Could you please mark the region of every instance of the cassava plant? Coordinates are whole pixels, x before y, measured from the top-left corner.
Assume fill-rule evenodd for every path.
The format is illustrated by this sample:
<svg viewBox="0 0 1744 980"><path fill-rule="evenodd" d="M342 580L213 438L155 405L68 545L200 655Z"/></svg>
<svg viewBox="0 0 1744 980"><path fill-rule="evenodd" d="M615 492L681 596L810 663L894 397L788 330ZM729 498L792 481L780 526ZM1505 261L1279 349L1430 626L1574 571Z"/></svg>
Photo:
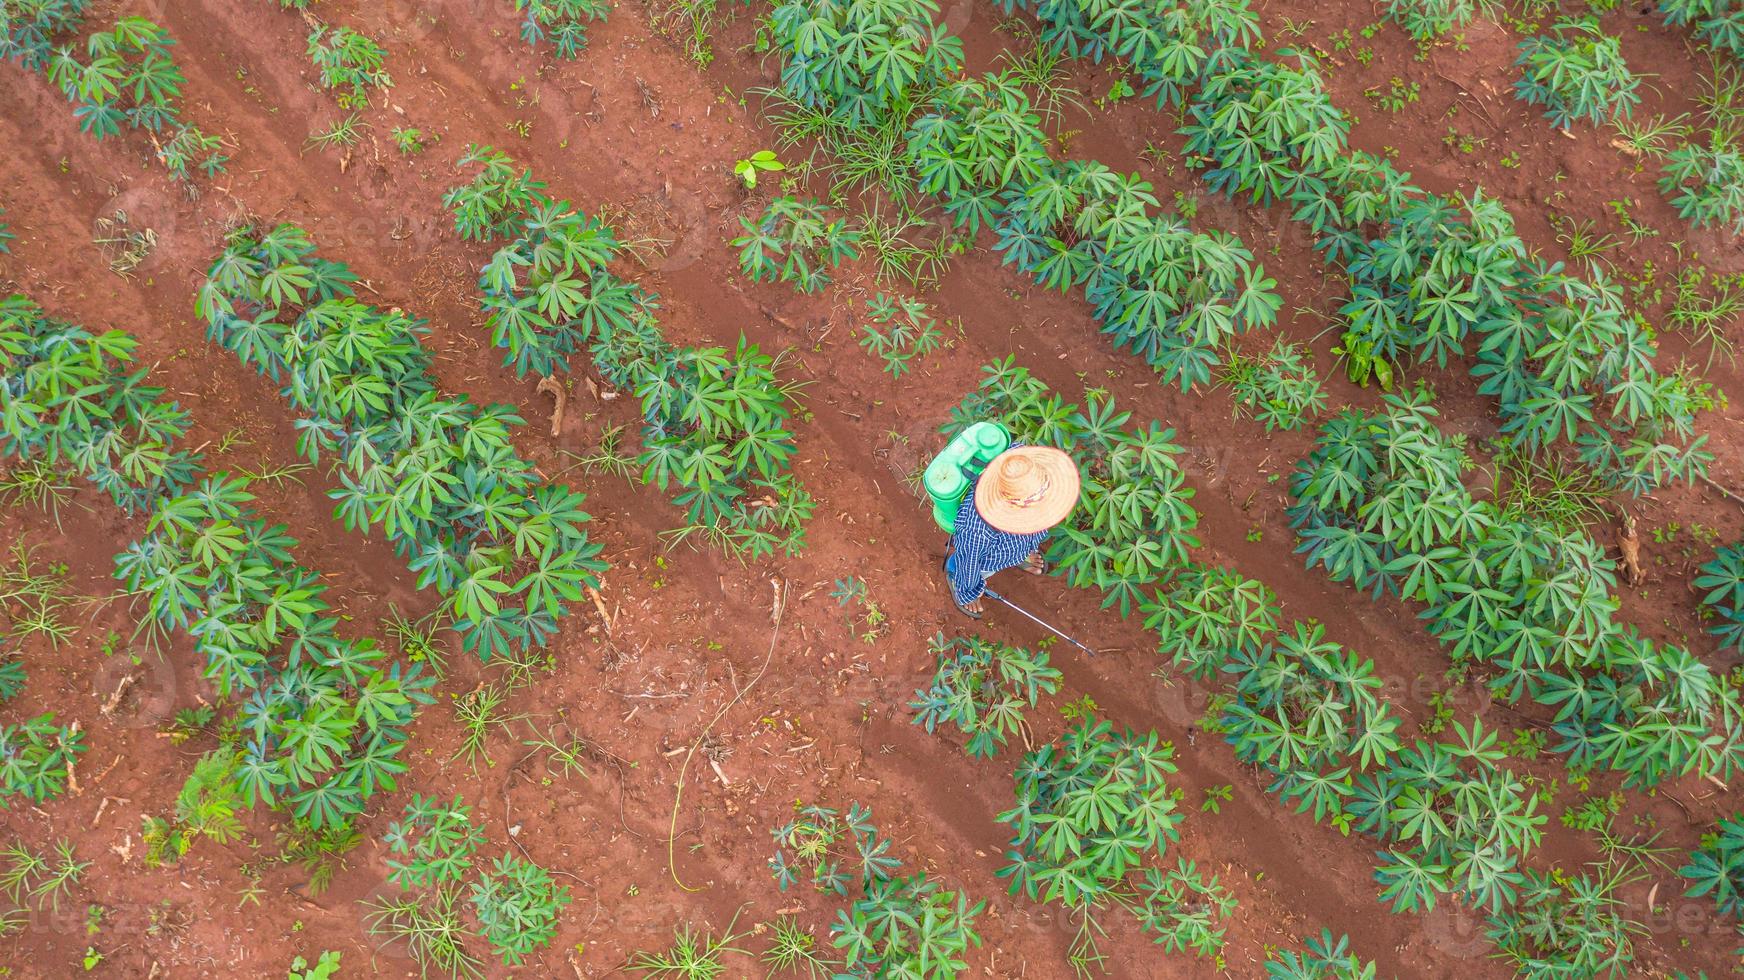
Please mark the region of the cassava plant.
<svg viewBox="0 0 1744 980"><path fill-rule="evenodd" d="M896 0L875 5L839 0L808 1L790 0L771 9L766 26L774 46L785 54L780 80L784 91L804 106L820 110L851 128L866 128L892 116L901 118L922 93L957 73L963 63L962 44L934 19L938 9L933 0Z"/></svg>
<svg viewBox="0 0 1744 980"><path fill-rule="evenodd" d="M38 70L46 65L59 38L74 31L81 25L89 0L8 0L0 5L0 60L18 59L27 69Z"/></svg>
<svg viewBox="0 0 1744 980"><path fill-rule="evenodd" d="M543 185L524 172L516 178L510 157L484 149L469 155L487 164L474 184L449 192L459 220L483 237L517 236L494 255L479 279L492 336L518 371L547 374L569 367L568 356L586 346L606 384L642 399L644 427L638 462L645 482L674 492L688 522L671 537L702 536L743 559L799 551L814 502L788 470L796 447L789 426L797 386L779 380L780 361L741 339L736 348L680 348L665 341L656 317L658 298L605 268L622 250L610 227L542 194Z"/></svg>
<svg viewBox="0 0 1744 980"><path fill-rule="evenodd" d="M1340 935L1335 939L1329 930L1323 930L1318 937L1311 937L1303 943L1303 950L1279 949L1272 952L1265 964L1267 980L1376 980L1378 970L1372 961L1364 961L1351 952L1348 936Z"/></svg>
<svg viewBox="0 0 1744 980"><path fill-rule="evenodd" d="M1701 566L1694 582L1695 589L1703 592L1701 603L1703 613L1712 620L1709 632L1719 638L1722 647L1744 651L1744 541L1718 548L1714 558Z"/></svg>
<svg viewBox="0 0 1744 980"><path fill-rule="evenodd" d="M456 164L461 168L481 164L477 174L466 184L451 189L444 197L444 205L454 212L457 232L466 240L487 241L517 233L521 230L525 216L549 201L543 194L545 183L534 179L529 169L518 172L512 157L488 145L471 144Z"/></svg>
<svg viewBox="0 0 1744 980"><path fill-rule="evenodd" d="M653 315L654 298L635 284L612 275L606 268L623 250L609 225L574 209L568 202L539 199L525 214L519 237L497 251L482 271L479 283L494 345L507 351L503 361L514 366L518 377L527 374L552 375L568 367L568 358L592 340L630 328L632 320Z"/></svg>
<svg viewBox="0 0 1744 980"><path fill-rule="evenodd" d="M1658 9L1672 25L1690 25L1695 37L1713 48L1727 53L1740 61L1744 61L1744 3L1739 0L1659 0Z"/></svg>
<svg viewBox="0 0 1744 980"><path fill-rule="evenodd" d="M1737 917L1744 913L1744 814L1734 813L1731 817L1720 820L1714 830L1702 837L1699 846L1690 852L1688 862L1677 873L1692 884L1684 894L1688 897L1710 897L1722 915Z"/></svg>
<svg viewBox="0 0 1744 980"><path fill-rule="evenodd" d="M838 977L871 980L876 977L912 977L918 980L949 980L968 968L962 956L981 941L973 926L985 903L970 903L967 895L945 888L925 874L900 875L900 862L889 853L890 841L880 835L867 809L854 802L845 816L828 807L800 803L796 819L771 831L778 850L768 865L782 890L799 881L802 870L818 891L848 900L832 927L833 941L845 964Z"/></svg>
<svg viewBox="0 0 1744 980"><path fill-rule="evenodd" d="M449 804L437 798L415 794L406 806L403 819L390 823L384 839L390 851L388 880L402 888L417 888L455 883L461 880L472 866L472 855L484 841L483 829L471 820L471 807L464 805L458 793Z"/></svg>
<svg viewBox="0 0 1744 980"><path fill-rule="evenodd" d="M13 725L0 725L0 810L11 809L16 796L37 805L58 796L67 788L69 768L85 750L82 731L76 726L57 724L53 712L47 712Z"/></svg>
<svg viewBox="0 0 1744 980"><path fill-rule="evenodd" d="M1097 937L1106 933L1101 917L1111 907L1124 908L1169 951L1189 949L1202 956L1216 955L1224 943L1220 923L1234 913L1235 899L1213 878L1202 877L1191 862L1181 860L1167 873L1149 862L1179 840L1179 791L1169 788L1165 779L1176 771L1172 745L1151 734L1116 729L1108 722L1087 717L1057 740L1026 755L1015 770L1017 806L998 817L1014 829L1007 865L997 875L1010 879L1010 892L1063 906L1080 924L1069 955L1077 972L1086 974L1088 965L1104 963Z"/></svg>
<svg viewBox="0 0 1744 980"><path fill-rule="evenodd" d="M929 305L917 299L879 292L866 300L866 310L870 323L863 324L860 345L884 361L884 368L894 379L913 369L910 361L927 356L941 345L943 339Z"/></svg>
<svg viewBox="0 0 1744 980"><path fill-rule="evenodd" d="M307 54L317 70L322 86L335 92L341 109L359 110L367 107L374 90L391 87L392 80L385 68L386 50L368 36L347 27L338 27L317 23L313 27L307 41Z"/></svg>
<svg viewBox="0 0 1744 980"><path fill-rule="evenodd" d="M812 293L820 291L830 280L829 271L856 256L860 232L849 227L846 218L830 218L827 207L815 201L785 196L775 198L755 222L741 216L739 220L745 235L731 241L733 246L740 249L739 262L742 271L755 282L778 281L791 284L801 292Z"/></svg>
<svg viewBox="0 0 1744 980"><path fill-rule="evenodd" d="M529 861L505 853L489 870L482 872L471 887L470 898L485 938L507 966L514 966L550 943L556 932L557 917L572 901L569 889L554 882L547 870Z"/></svg>
<svg viewBox="0 0 1744 980"><path fill-rule="evenodd" d="M1462 29L1478 16L1493 16L1500 7L1494 0L1389 0L1386 14L1402 26L1415 39L1421 42L1440 38L1448 33Z"/></svg>
<svg viewBox="0 0 1744 980"><path fill-rule="evenodd" d="M536 47L547 40L552 44L559 59L575 59L586 46L589 23L605 20L611 8L606 0L514 0L515 10L524 14L520 36L528 44Z"/></svg>
<svg viewBox="0 0 1744 980"><path fill-rule="evenodd" d="M929 647L938 659L938 668L928 687L917 691L910 707L917 713L913 723L924 726L930 735L941 724L952 723L969 738L965 750L971 757L992 758L1017 733L1027 749L1031 742L1023 714L1035 706L1039 695L1056 693L1061 673L1048 665L1048 655L970 636L947 639L942 633L934 636Z"/></svg>
<svg viewBox="0 0 1744 980"><path fill-rule="evenodd" d="M1279 340L1266 354L1256 357L1234 354L1229 356L1221 381L1230 387L1236 403L1269 430L1294 430L1324 411L1327 400L1304 347Z"/></svg>
<svg viewBox="0 0 1744 980"><path fill-rule="evenodd" d="M1550 33L1528 38L1520 44L1516 65L1522 69L1523 77L1516 82L1516 97L1530 104L1541 105L1553 125L1563 128L1582 120L1596 125L1628 118L1633 107L1639 103L1639 80L1624 62L1619 38L1603 32L1595 16L1559 20Z"/></svg>
<svg viewBox="0 0 1744 980"><path fill-rule="evenodd" d="M121 17L112 29L88 37L83 60L72 45L57 47L46 65L48 77L74 105L74 114L81 130L100 140L119 135L124 129L144 129L152 135L157 157L174 178L186 180L194 169L210 177L224 170L228 157L220 152L222 141L182 121L178 104L185 78L169 51L176 43L166 30L143 17Z"/></svg>

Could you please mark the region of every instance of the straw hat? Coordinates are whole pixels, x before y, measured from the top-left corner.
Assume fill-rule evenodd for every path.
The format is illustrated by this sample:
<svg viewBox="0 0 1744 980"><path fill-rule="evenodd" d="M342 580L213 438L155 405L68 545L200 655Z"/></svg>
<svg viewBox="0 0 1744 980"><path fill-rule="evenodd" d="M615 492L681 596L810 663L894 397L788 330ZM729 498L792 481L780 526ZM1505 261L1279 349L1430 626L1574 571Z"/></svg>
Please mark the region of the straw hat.
<svg viewBox="0 0 1744 980"><path fill-rule="evenodd" d="M1065 519L1077 502L1080 488L1080 475L1072 458L1063 451L1049 447L1027 446L1007 450L992 461L978 481L975 491L975 505L982 518L998 530L1014 534L1029 534L1047 530Z"/></svg>

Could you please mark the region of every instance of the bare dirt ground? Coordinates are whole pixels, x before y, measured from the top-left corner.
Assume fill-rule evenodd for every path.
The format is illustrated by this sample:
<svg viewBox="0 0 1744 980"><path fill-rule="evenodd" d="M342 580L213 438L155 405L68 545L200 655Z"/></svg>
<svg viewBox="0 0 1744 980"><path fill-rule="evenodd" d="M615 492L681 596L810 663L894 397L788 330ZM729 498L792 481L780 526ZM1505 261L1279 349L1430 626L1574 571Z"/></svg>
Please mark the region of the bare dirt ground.
<svg viewBox="0 0 1744 980"><path fill-rule="evenodd" d="M267 2L98 3L91 24L124 9L156 19L178 38L191 119L237 144L230 170L192 200L158 174L140 137L91 141L43 78L0 65L0 202L18 240L0 272L59 318L136 333L157 377L193 412L197 442L239 435L210 466L258 469L295 460L291 413L270 384L203 339L192 296L226 229L243 217L296 222L366 279L363 298L428 318L442 386L522 409L521 453L585 492L611 567L603 591L609 622L590 610L564 621L551 676L516 694L511 710L584 736L598 749L586 779L553 779L522 745L526 721L495 738L488 767L451 760L458 738L448 701L494 673L461 658L412 733L413 771L361 826L366 839L325 893L310 896L302 870L275 862L274 823L254 813L249 837L226 848L203 841L180 865L150 871L138 862L139 817L166 811L203 745L173 745L157 733L175 710L211 697L184 646L138 666L98 651L107 631L133 632L125 601L90 605L90 626L65 648L28 650L32 681L17 703L84 720L83 793L0 815L0 839L69 840L94 865L74 899L0 943L0 961L17 977L77 976L88 945L106 952L94 976L279 977L294 954L342 949L348 975L416 973L410 959L366 934L357 901L387 887L380 834L411 792L464 795L484 818L492 854L511 848L554 870L576 895L552 946L515 975L601 977L617 974L630 951L663 945L677 923L761 922L790 907L823 933L830 904L806 891L780 895L766 871L769 835L799 800L867 804L904 859L990 900L977 976L1062 978L1071 929L1048 908L1007 896L999 879L1015 752L981 764L912 725L906 703L933 668L925 638L961 628L936 569L945 542L903 480L941 444L936 430L988 360L1012 354L1067 396L1102 385L1126 408L1176 429L1197 494L1202 560L1228 563L1274 587L1291 615L1324 621L1332 638L1374 659L1408 725L1423 721L1448 661L1401 603L1372 601L1301 567L1284 516L1284 474L1307 449L1311 433L1271 434L1235 417L1223 393L1179 394L1103 341L1080 300L1042 292L981 250L958 260L931 301L963 325L950 347L894 383L854 343L850 309L872 281L865 269L818 298L746 282L726 241L769 191L746 197L729 171L734 160L777 142L748 90L773 83L775 66L747 51L754 28L745 14L716 37L717 61L700 71L630 3L616 10L573 64L522 45L508 0L326 1L322 15L382 40L396 86L348 158L303 148L306 135L339 113L311 84L302 21ZM561 453L591 449L607 426L635 423L629 400L595 401L579 386L562 435L545 433L546 399L504 367L482 328L475 281L489 247L458 240L440 196L461 180L452 163L469 142L495 143L590 213L614 204L671 245L630 274L663 297L662 326L675 342L731 343L741 332L767 349L792 349L787 374L808 383L796 473L820 502L803 555L744 568L710 550L667 549L658 536L680 516L656 489L586 473ZM1390 916L1375 900L1372 847L1286 810L1220 741L1195 729L1206 692L1162 676L1148 634L1057 581L1023 579L1008 594L1106 653L1092 660L1056 646L1065 688L1035 711L1038 739L1064 728L1057 705L1088 694L1108 717L1174 741L1187 800L1226 782L1235 793L1220 815L1192 813L1178 852L1216 870L1241 899L1222 969L1158 950L1118 923L1108 942L1115 977L1256 976L1267 949L1331 927L1390 976L1499 976L1476 919L1442 907L1425 916ZM1692 232L1598 132L1563 135L1510 95L1512 34L1474 25L1469 51L1439 50L1423 63L1396 27L1366 41L1376 59L1332 74L1337 100L1361 117L1354 142L1373 151L1396 146L1400 165L1433 190L1481 187L1506 199L1529 242L1558 256L1547 208L1598 221L1620 195L1659 233L1626 257L1672 267L1677 240L1718 271L1744 268L1735 239ZM1336 404L1374 404L1378 395L1346 384L1330 353L1337 284L1281 210L1244 209L1210 197L1179 164L1172 118L1136 101L1066 117L1073 150L1199 200L1198 224L1235 230L1261 256L1287 296L1281 334L1313 345ZM288 524L358 631L375 632L390 602L415 613L434 607L385 543L348 534L330 515L326 479L314 473L263 496L262 513ZM1736 933L1665 872L1628 890L1650 932L1639 943L1639 975L1729 970ZM36 512L9 512L4 536L41 544L91 596L112 594L111 559L141 528L84 490L59 528ZM1689 578L1708 552L1685 537L1645 544L1649 581L1624 597L1624 616L1658 639L1685 639L1715 667L1733 666L1702 634ZM1610 16L1632 61L1662 73L1644 111L1685 111L1694 79L1679 33L1628 9ZM1736 803L1730 792L1690 779L1628 804L1683 850ZM1744 529L1738 508L1710 491L1679 488L1639 503L1643 528L1702 525L1733 541ZM130 277L115 276L93 241L94 222L120 209L158 245ZM1448 424L1477 438L1495 432L1494 413L1462 368L1432 374ZM1271 37L1292 17L1314 41L1373 20L1368 5L1328 8L1299 0L1262 7ZM1011 42L993 5L962 2L945 11L979 71ZM882 637L863 643L828 594L832 580L859 576L890 620ZM1719 483L1744 488L1737 406L1704 417ZM1579 794L1564 790L1537 861L1572 866L1597 854L1553 820ZM1457 711L1506 732L1533 722L1472 687L1458 693ZM1370 105L1362 92L1395 76L1421 84L1421 102L1394 116ZM687 771L669 872L667 837L685 752L735 696ZM394 152L387 132L407 122L440 141L410 160ZM982 633L1032 643L1041 632L995 608ZM127 673L141 679L112 719L97 710ZM264 900L239 907L245 864L263 874ZM1109 70L1083 68L1077 83L1091 96L1108 91ZM1442 141L1449 125L1488 141L1469 154ZM1738 371L1721 360L1707 376L1725 392L1740 392ZM772 581L791 590L779 632L771 625ZM1706 356L1668 335L1663 359ZM85 905L105 907L100 934L86 935ZM1565 773L1553 759L1524 767L1545 780ZM728 976L762 975L741 957Z"/></svg>

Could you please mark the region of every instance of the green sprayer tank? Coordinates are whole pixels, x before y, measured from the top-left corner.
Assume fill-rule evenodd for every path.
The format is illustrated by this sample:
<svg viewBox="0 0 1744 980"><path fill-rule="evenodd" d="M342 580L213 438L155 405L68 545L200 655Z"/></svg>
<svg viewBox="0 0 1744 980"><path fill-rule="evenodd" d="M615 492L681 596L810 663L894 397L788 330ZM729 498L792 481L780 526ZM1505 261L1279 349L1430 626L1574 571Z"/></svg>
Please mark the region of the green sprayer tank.
<svg viewBox="0 0 1744 980"><path fill-rule="evenodd" d="M924 473L923 484L932 504L933 516L940 527L947 532L953 531L955 519L965 495L973 485L975 478L992 460L1009 447L1012 437L1002 426L993 422L977 422L957 434L937 457L929 463Z"/></svg>

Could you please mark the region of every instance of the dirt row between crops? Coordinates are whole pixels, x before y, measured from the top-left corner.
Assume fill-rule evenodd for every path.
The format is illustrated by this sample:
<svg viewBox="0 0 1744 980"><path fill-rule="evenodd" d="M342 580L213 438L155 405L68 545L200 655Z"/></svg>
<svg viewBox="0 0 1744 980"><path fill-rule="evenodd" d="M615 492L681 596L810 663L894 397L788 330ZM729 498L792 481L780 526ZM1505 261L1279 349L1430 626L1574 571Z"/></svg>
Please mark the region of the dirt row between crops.
<svg viewBox="0 0 1744 980"><path fill-rule="evenodd" d="M626 6L598 29L583 60L549 69L517 39L509 3L326 3L325 16L380 38L397 86L350 158L301 150L306 134L339 114L308 82L301 21L270 4L128 5L176 34L194 120L240 144L230 171L194 202L153 174L138 137L98 144L79 134L59 94L11 66L0 99L0 132L19 152L1 164L0 203L20 241L0 269L58 317L134 331L209 443L239 431L247 441L209 466L258 468L295 459L292 417L271 386L201 339L191 294L227 227L244 216L303 224L323 251L366 277L363 299L428 317L443 389L518 405L531 423L516 439L523 454L586 492L606 553L609 624L590 611L565 620L552 678L518 694L511 708L587 736L600 750L585 781L550 780L507 733L480 774L449 760L458 736L446 703L428 709L412 732L413 772L362 827L367 839L327 893L308 898L298 869L271 865L271 821L250 821L260 847L201 844L179 867L147 871L112 849L138 846L138 815L164 812L203 745L170 746L154 729L205 693L185 645L138 670L96 651L105 630L132 631L122 603L93 607L93 628L67 649L30 651L33 681L20 700L87 721L84 794L0 818L5 830L39 842L66 834L94 864L78 901L34 920L6 957L19 975L64 976L90 943L112 952L97 975L275 975L295 952L344 949L347 962L403 973L411 964L363 933L357 899L388 889L378 838L409 792L462 793L484 814L489 840L564 873L577 896L550 951L523 974L609 976L630 950L659 946L678 922L744 923L796 907L822 932L829 902L776 891L762 864L795 799L867 804L907 859L992 902L975 962L989 976L1061 977L1070 928L1046 908L1004 897L1000 868L1015 752L983 764L910 725L904 704L930 671L925 636L961 627L934 571L944 543L902 481L939 445L936 429L988 359L1012 354L1069 397L1105 386L1124 407L1177 429L1201 514L1199 559L1229 563L1275 588L1291 614L1325 621L1331 637L1374 659L1407 723L1422 721L1447 659L1399 603L1373 602L1300 567L1283 516L1283 474L1310 441L1233 419L1227 398L1160 390L1136 361L1112 353L1077 299L1040 293L983 251L959 261L933 301L964 328L951 347L896 384L854 345L852 313L868 283L851 275L820 299L745 283L725 242L764 197L743 198L728 173L732 161L775 141L737 96L773 79L774 65L735 51L751 39L743 21L723 32L716 64L699 73ZM662 295L662 326L675 342L731 343L741 331L767 349L794 349L788 373L809 383L796 472L820 502L803 556L743 568L710 551L663 550L656 536L680 515L655 489L583 473L558 451L586 451L607 425L635 425L629 400L596 401L580 386L562 436L544 434L545 399L501 366L481 327L474 281L488 249L456 240L439 197L462 179L451 163L471 140L499 145L587 211L618 203L673 243L663 258L623 270ZM1374 900L1372 847L1286 811L1215 739L1195 732L1204 692L1156 678L1148 635L1055 581L1022 581L1008 592L1105 653L1092 661L1055 648L1065 690L1035 711L1040 739L1064 726L1055 706L1088 693L1108 717L1173 739L1190 808L1204 787L1233 783L1236 798L1218 815L1192 814L1179 852L1219 871L1241 900L1226 956L1230 975L1253 976L1266 948L1330 927L1397 976L1503 975L1468 918L1387 916ZM289 525L359 632L373 632L389 601L419 613L433 606L383 542L361 543L330 518L323 476L262 494L262 512ZM1362 88L1397 72L1425 73L1423 104L1393 120L1365 110L1359 146L1401 145L1401 164L1433 188L1472 185L1472 159L1440 146L1435 110L1455 95L1427 74L1452 59L1477 78L1508 78L1500 42L1416 65L1397 31L1383 32L1370 70L1334 76L1341 104L1363 107ZM1597 138L1566 140L1505 97L1484 104L1525 160L1501 191L1531 242L1554 249L1533 191L1561 168L1574 214L1598 217L1622 168ZM1279 332L1314 344L1323 373L1333 373L1326 313L1338 293L1300 235L1276 215L1203 199L1198 223L1234 229L1263 256L1295 313ZM8 527L67 560L83 592L106 594L111 557L140 531L88 491L61 536L38 515L9 515ZM1133 104L1073 121L1072 152L1143 172L1163 192L1197 192L1193 176L1139 157L1147 139L1175 149L1167 116ZM1675 882L1661 875L1655 931L1642 941L1641 964L1721 969L1732 942L1706 902L1674 902ZM1699 636L1684 556L1649 544L1658 565L1646 595L1625 595L1625 613L1654 637ZM1629 811L1651 813L1669 841L1685 847L1730 801L1687 780ZM159 243L131 280L112 276L91 240L93 221L121 209ZM1209 964L1158 952L1118 919L1109 939L1116 977L1211 976ZM873 645L856 639L828 593L831 580L860 576L892 625ZM1642 523L1698 522L1738 536L1736 509L1681 490L1646 504ZM1433 375L1450 425L1477 437L1495 430L1492 412L1459 370ZM667 870L667 829L685 751L734 697L741 699L711 730L714 764L693 760L677 822L676 883ZM993 8L962 5L948 11L976 67L993 67ZM1709 418L1719 477L1737 477L1735 411ZM399 159L386 132L402 120L442 139L420 158ZM97 708L129 671L145 679L114 722L98 724ZM1587 860L1592 849L1554 826L1538 862ZM1458 707L1506 730L1526 722L1468 689ZM1029 625L995 610L981 632L1020 642L1040 638ZM237 909L242 863L264 871L264 903ZM443 693L462 694L493 673L457 658ZM1633 191L1665 238L1685 237L1655 194ZM785 618L771 650L772 579L791 590ZM83 902L111 909L99 937L85 936ZM1334 402L1372 404L1376 395L1333 381ZM1670 56L1673 38L1650 33L1651 53ZM1097 71L1081 87L1100 95L1111 76Z"/></svg>

